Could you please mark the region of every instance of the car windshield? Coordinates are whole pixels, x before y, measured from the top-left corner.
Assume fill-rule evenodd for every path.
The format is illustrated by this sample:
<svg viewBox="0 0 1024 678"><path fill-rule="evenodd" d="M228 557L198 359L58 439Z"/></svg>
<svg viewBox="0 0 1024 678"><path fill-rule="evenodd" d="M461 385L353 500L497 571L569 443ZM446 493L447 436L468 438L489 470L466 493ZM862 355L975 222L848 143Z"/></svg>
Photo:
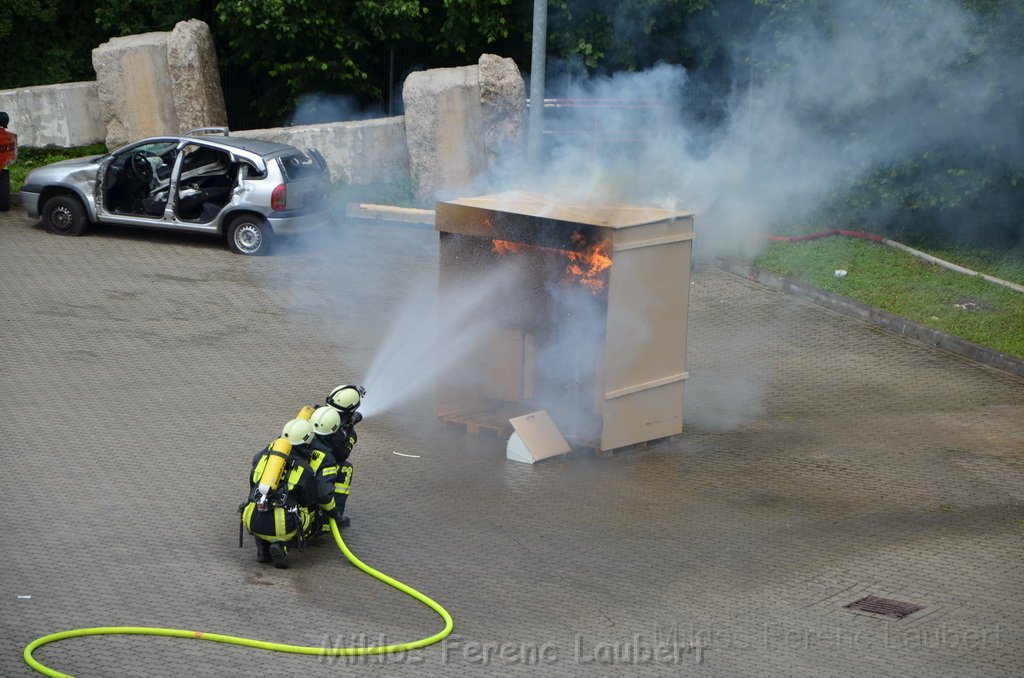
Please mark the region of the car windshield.
<svg viewBox="0 0 1024 678"><path fill-rule="evenodd" d="M282 156L279 159L282 170L287 180L300 180L322 175L323 171L319 164L311 157L301 152L297 152Z"/></svg>
<svg viewBox="0 0 1024 678"><path fill-rule="evenodd" d="M129 147L123 147L111 154L116 157L122 157L126 154L134 153L140 150L144 151L149 155L169 158L173 158L173 152L178 144L178 140L163 140L159 141L154 141Z"/></svg>
<svg viewBox="0 0 1024 678"><path fill-rule="evenodd" d="M178 143L177 141L171 141L167 142L159 142L148 147L153 153L161 156L175 149Z"/></svg>

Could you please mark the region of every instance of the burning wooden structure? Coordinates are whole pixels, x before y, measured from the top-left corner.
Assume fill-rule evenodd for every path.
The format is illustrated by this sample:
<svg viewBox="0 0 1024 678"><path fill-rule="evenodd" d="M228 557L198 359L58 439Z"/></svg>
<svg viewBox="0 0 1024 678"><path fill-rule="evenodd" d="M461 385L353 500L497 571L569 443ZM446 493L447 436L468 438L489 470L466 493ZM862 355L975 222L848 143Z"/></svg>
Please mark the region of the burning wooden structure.
<svg viewBox="0 0 1024 678"><path fill-rule="evenodd" d="M440 378L437 388L436 415L443 420L464 424L470 432L490 427L502 434L510 433L509 418L545 409L569 443L602 452L674 435L682 431L687 321L693 229L691 214L629 205L589 205L560 203L542 194L506 193L437 203L436 228L440 233L439 274L442 299L502 269L513 268L512 279L485 304L489 336L459 367Z"/></svg>

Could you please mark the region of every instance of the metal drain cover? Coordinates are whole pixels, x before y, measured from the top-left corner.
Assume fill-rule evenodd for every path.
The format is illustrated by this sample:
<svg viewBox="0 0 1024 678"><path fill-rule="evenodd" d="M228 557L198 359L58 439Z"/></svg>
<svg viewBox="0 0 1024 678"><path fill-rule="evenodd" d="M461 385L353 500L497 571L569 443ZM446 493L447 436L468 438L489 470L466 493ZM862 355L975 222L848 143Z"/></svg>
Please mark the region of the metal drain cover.
<svg viewBox="0 0 1024 678"><path fill-rule="evenodd" d="M922 609L924 607L905 602L873 596L866 596L843 607L847 609L874 614L899 620L904 618Z"/></svg>

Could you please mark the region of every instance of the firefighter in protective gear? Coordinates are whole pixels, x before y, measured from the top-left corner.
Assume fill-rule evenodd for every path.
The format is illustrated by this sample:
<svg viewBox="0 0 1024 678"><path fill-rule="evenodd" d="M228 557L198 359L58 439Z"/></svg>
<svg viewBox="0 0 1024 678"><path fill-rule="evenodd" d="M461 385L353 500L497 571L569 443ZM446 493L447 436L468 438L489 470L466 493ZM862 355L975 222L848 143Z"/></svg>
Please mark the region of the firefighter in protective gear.
<svg viewBox="0 0 1024 678"><path fill-rule="evenodd" d="M365 394L365 389L361 387L352 385L342 385L332 390L328 395L326 399L326 404L344 413L349 412L353 412L358 408L361 403L361 399Z"/></svg>
<svg viewBox="0 0 1024 678"><path fill-rule="evenodd" d="M325 477L333 470L333 490L334 508L331 514L341 528L351 523L349 517L344 515L345 507L349 495L353 472L352 466L347 460L355 441L354 430L351 434L352 442L348 444L348 433L342 430L343 419L341 413L333 407L324 406L317 409L311 417L315 435L311 446L315 453L323 454L327 461L323 462L326 468ZM323 525L329 532L329 524Z"/></svg>
<svg viewBox="0 0 1024 678"><path fill-rule="evenodd" d="M281 437L289 441L293 447L310 444L314 437L313 425L309 419L298 417L287 422L282 430Z"/></svg>
<svg viewBox="0 0 1024 678"><path fill-rule="evenodd" d="M315 411L310 407L314 414L308 419L298 417L288 422L282 431L281 437L293 442L292 455L304 462L312 473L315 481L317 510L314 511L314 524L310 529L315 532L330 531L328 517L334 517L340 528L345 526L350 522L343 515L343 505L347 495L347 485L345 486L346 494L342 497L342 508L338 508L338 489L337 476L339 469L338 463L332 455L322 449L313 449L316 438L314 430L314 419Z"/></svg>
<svg viewBox="0 0 1024 678"><path fill-rule="evenodd" d="M327 435L319 434L316 442L324 442L323 448L328 448L339 462L346 462L357 440L357 436L354 428L362 419L362 414L357 411L366 392L363 387L351 385L344 385L336 388L330 392L326 399L327 405L337 410L340 416L340 426L336 431Z"/></svg>
<svg viewBox="0 0 1024 678"><path fill-rule="evenodd" d="M250 481L250 496L240 508L242 525L254 536L257 548L257 559L260 563L273 561L275 567L288 568L288 544L297 541L302 542L313 530L317 508L318 491L314 473L300 455L294 455L295 448L285 437L279 437L255 456Z"/></svg>

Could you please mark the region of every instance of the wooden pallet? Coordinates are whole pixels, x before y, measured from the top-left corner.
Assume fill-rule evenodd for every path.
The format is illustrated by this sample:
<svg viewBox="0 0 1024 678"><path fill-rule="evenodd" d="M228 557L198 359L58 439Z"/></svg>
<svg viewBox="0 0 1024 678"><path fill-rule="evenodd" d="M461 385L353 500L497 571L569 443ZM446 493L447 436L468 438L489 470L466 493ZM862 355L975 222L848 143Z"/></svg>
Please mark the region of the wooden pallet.
<svg viewBox="0 0 1024 678"><path fill-rule="evenodd" d="M479 435L482 430L492 431L498 438L509 438L514 430L508 420L523 413L516 408L498 405L489 407L485 405L483 407L470 409L456 410L437 413L437 418L446 423L464 427L467 433L473 435Z"/></svg>
<svg viewBox="0 0 1024 678"><path fill-rule="evenodd" d="M499 402L480 403L477 407L451 410L437 413L438 419L446 423L463 427L469 435L479 435L481 431L492 431L498 438L508 439L514 430L508 419L524 414L524 405ZM596 458L606 459L621 455L627 455L645 450L650 446L655 446L680 439L681 433L654 440L641 442L609 450L602 450L593 440L584 440L570 433L562 432L572 449L570 454L588 454ZM525 411L531 411L528 405Z"/></svg>

